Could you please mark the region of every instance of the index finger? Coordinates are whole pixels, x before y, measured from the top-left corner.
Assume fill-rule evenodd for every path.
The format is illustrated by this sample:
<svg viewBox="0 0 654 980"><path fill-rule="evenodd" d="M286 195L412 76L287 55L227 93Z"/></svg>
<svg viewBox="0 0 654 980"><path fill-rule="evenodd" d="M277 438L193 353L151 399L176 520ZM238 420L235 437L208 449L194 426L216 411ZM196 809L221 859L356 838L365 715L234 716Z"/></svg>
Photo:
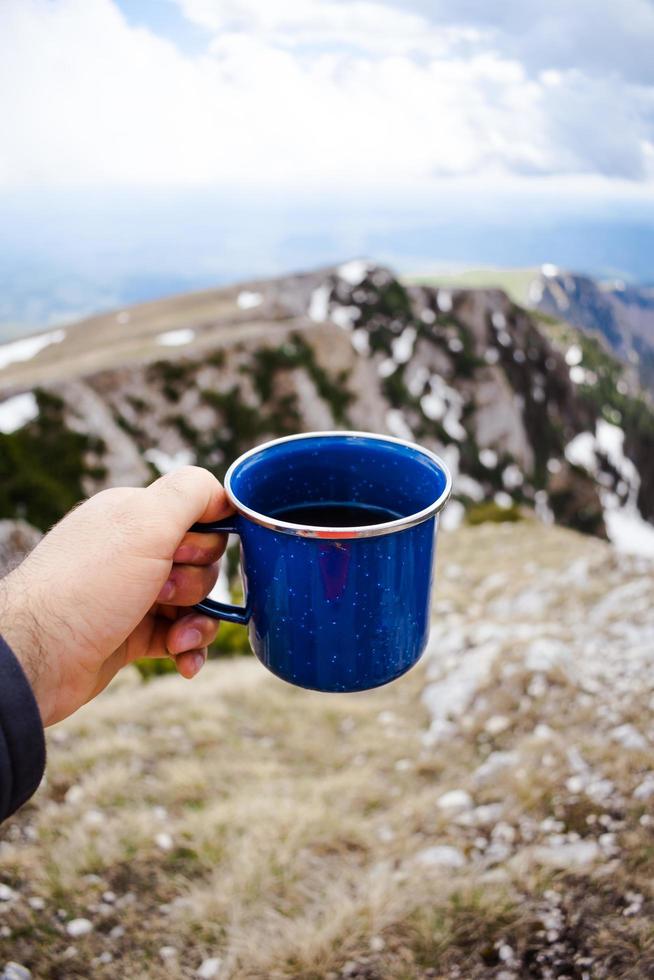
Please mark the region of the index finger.
<svg viewBox="0 0 654 980"><path fill-rule="evenodd" d="M203 533L188 531L178 546L173 556L173 562L192 564L212 564L221 558L227 546L228 536L227 532Z"/></svg>

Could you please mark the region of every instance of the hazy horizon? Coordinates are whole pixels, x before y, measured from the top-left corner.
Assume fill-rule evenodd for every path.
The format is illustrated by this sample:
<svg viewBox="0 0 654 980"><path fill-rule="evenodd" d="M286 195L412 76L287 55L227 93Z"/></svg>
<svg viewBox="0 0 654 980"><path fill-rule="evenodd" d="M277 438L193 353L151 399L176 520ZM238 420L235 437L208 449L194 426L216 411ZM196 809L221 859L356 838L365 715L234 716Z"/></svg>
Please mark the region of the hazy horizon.
<svg viewBox="0 0 654 980"><path fill-rule="evenodd" d="M7 337L132 303L253 278L262 278L338 263L355 256L367 256L404 274L451 266L536 266L548 262L597 277L617 277L644 283L654 280L648 256L654 252L654 223L640 202L634 207L626 198L618 208L596 208L580 197L555 198L548 202L527 193L474 191L455 185L426 199L377 199L373 196L298 195L296 199L262 194L236 197L215 191L76 193L0 198L0 220L4 231L0 251L0 336Z"/></svg>

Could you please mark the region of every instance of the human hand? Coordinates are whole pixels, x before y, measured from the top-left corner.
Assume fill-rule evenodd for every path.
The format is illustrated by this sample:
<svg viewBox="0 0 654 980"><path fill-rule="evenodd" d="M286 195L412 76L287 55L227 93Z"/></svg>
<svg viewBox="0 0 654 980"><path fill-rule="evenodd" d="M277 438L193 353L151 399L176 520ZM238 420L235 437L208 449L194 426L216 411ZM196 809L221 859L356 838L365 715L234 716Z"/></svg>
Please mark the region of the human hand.
<svg viewBox="0 0 654 980"><path fill-rule="evenodd" d="M179 673L190 679L200 670L206 658L208 644L215 638L218 622L188 608L210 593L217 579L217 562L226 547L227 535L188 533L195 521L209 522L227 516L233 510L220 483L207 470L188 466L162 477L146 488L118 488L102 491L73 510L44 537L25 561L0 582L0 631L18 658L32 686L45 726L65 718L102 691L121 668L139 658L174 656Z"/></svg>

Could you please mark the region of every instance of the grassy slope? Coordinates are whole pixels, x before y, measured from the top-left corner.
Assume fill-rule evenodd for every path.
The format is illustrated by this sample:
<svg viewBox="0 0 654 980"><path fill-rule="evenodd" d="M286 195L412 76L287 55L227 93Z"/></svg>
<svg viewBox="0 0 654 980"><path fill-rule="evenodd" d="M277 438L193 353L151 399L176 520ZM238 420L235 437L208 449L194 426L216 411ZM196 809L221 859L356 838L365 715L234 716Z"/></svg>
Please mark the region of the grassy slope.
<svg viewBox="0 0 654 980"><path fill-rule="evenodd" d="M538 273L538 268L502 268L484 267L475 269L467 269L460 272L440 272L403 276L403 281L408 284L439 286L453 288L502 288L516 304L524 306L528 303L528 286Z"/></svg>
<svg viewBox="0 0 654 980"><path fill-rule="evenodd" d="M31 967L37 978L191 977L207 955L222 958L221 978L390 978L400 980L429 977L645 977L654 967L652 856L652 801L636 803L631 794L651 762L651 753L615 745L598 730L601 695L576 688L556 666L542 674L539 694L514 658L521 644L519 627L489 678L443 743L425 741L429 718L421 697L428 673L455 672L469 642L461 639L451 664L438 656L463 622L484 641L503 617L525 619L545 637L552 631L546 603L554 601L561 622L570 603L578 640L581 621L589 641L606 644L619 618L600 629L591 613L609 589L627 587L632 625L644 568L619 563L607 545L565 531L526 523L461 530L442 542L433 658L387 689L354 696L321 696L284 686L250 658L209 665L196 683L166 677L143 686L131 670L96 702L50 732L48 780L32 803L3 829L0 878L16 890L16 898L0 904L0 963L12 958ZM538 857L537 847L555 834L595 841L610 833L593 863L559 870ZM573 745L614 783L610 798L599 805L573 786L566 751ZM463 787L478 805L500 803L501 816L471 810L472 821L437 806L442 792ZM458 848L467 863L455 870L429 865L424 849L442 845ZM477 769L491 751L517 751L520 759L485 781ZM652 682L643 678L642 691L628 703L636 723L646 721ZM94 931L76 941L66 935L66 922L76 916L91 919ZM578 588L568 578L555 599L555 584L581 559ZM539 590L541 608L525 607L525 589ZM46 901L44 910L33 910L27 900L35 896ZM164 961L162 947L175 948Z"/></svg>
<svg viewBox="0 0 654 980"><path fill-rule="evenodd" d="M257 318L258 310L240 310L236 301L240 291L257 287L256 282L213 290L186 294L131 306L127 310L96 315L65 327L65 340L51 344L27 361L15 362L0 370L0 391L15 388L29 388L42 383L62 380L153 358L176 356L176 349L161 345L156 341L159 334L182 329L195 330L195 339L184 348L185 352L218 347L236 339L245 339L251 335L268 334L278 326L267 313L260 322ZM288 317L283 325L288 328Z"/></svg>

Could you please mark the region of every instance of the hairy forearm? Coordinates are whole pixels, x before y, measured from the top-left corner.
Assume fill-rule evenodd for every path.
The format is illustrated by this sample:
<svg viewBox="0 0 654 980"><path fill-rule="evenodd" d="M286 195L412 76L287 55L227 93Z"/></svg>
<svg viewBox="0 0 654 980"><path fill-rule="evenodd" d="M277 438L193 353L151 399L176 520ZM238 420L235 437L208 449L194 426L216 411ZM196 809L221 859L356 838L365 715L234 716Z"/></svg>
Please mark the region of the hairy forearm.
<svg viewBox="0 0 654 980"><path fill-rule="evenodd" d="M33 690L42 715L43 711L39 696L46 667L42 649L42 632L38 625L33 608L39 600L29 594L29 587L21 566L20 566L0 581L0 634L11 648L19 662Z"/></svg>

